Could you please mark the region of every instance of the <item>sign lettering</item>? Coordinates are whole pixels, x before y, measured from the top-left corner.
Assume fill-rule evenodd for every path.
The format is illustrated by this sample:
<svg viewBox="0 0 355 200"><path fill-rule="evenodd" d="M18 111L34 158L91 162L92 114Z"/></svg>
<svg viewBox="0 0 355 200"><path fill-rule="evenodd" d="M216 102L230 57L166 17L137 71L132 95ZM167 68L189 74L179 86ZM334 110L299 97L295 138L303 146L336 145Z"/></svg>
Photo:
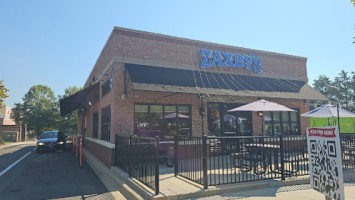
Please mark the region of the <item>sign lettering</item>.
<svg viewBox="0 0 355 200"><path fill-rule="evenodd" d="M202 57L202 61L200 65L201 68L208 67L213 67L217 66L222 67L231 67L244 68L248 70L252 71L256 73L260 73L262 70L261 62L261 58L257 57L253 54L251 56L247 55L242 55L231 53L215 51L203 49L202 48L200 53Z"/></svg>

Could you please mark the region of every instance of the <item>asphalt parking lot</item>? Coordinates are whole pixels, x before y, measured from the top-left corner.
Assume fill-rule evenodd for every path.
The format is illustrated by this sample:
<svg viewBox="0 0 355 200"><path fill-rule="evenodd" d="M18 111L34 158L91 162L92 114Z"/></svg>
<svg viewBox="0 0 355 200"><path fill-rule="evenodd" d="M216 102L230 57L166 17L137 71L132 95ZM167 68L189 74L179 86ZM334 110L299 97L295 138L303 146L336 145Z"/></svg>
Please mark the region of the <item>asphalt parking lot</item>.
<svg viewBox="0 0 355 200"><path fill-rule="evenodd" d="M62 152L54 151L50 152L36 153L35 148L35 143L25 143L21 145L5 146L0 147L0 175L0 198L1 200L32 199L97 199L114 199L110 192L106 188L90 167L83 160L83 167L80 169L79 161L71 151L71 149ZM24 158L10 169L7 168L22 157ZM4 174L5 169L8 169Z"/></svg>

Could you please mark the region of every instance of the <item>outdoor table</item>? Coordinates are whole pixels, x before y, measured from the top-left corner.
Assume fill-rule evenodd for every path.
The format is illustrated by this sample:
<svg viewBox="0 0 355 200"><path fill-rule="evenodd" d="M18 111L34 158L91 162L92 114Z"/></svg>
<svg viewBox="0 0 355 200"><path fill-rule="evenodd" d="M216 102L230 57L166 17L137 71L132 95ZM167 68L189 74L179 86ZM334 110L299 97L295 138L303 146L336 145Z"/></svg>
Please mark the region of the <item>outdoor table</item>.
<svg viewBox="0 0 355 200"><path fill-rule="evenodd" d="M166 163L167 166L172 167L174 162L174 141L169 140L167 141L159 141L159 147L160 145L159 152L159 162L162 164Z"/></svg>
<svg viewBox="0 0 355 200"><path fill-rule="evenodd" d="M249 159L253 168L254 166L254 173L258 174L259 173L266 173L266 170L267 166L270 166L271 171L273 163L274 165L278 164L278 153L280 149L280 145L267 144L257 143L249 143L251 144L246 144L245 146L248 150L249 154L250 152ZM261 171L258 170L259 166L259 164L261 164L263 170Z"/></svg>

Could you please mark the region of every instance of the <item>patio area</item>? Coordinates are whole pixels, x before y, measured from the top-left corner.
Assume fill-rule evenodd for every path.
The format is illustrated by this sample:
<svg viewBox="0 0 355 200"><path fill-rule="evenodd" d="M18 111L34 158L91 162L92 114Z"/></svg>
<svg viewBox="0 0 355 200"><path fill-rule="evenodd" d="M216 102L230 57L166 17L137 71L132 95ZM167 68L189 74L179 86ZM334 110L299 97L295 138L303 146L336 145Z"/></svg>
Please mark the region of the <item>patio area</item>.
<svg viewBox="0 0 355 200"><path fill-rule="evenodd" d="M273 182L286 182L289 180L300 180L309 175L309 162L306 138L305 136L270 137L271 136L243 137L175 137L173 141L163 143L169 144L169 148L160 148L160 142L159 138L146 138L134 136L126 137L120 137L122 139L116 141L116 163L121 169L122 173L126 173L128 178L138 181L140 186L143 184L146 191L150 191L150 194L161 195L165 196L195 193L201 191L215 191L220 189L218 188L241 187L251 184L269 184ZM347 135L342 137L343 159L343 170L355 170L355 152L351 151L355 144L355 135ZM169 151L164 154L160 154L162 149Z"/></svg>

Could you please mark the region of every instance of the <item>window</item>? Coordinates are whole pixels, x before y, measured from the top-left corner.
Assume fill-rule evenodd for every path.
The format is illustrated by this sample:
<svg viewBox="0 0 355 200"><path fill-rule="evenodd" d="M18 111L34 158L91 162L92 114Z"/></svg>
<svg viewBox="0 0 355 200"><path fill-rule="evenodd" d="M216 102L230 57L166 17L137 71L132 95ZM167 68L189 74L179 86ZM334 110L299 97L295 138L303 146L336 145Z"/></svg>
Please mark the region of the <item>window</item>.
<svg viewBox="0 0 355 200"><path fill-rule="evenodd" d="M93 138L98 138L99 123L98 125L99 122L98 121L99 117L98 119L98 113L96 112L94 113L93 114Z"/></svg>
<svg viewBox="0 0 355 200"><path fill-rule="evenodd" d="M151 130L162 130L163 124L162 125L163 111L163 106L159 105L151 105L150 108L150 116L149 114L150 124Z"/></svg>
<svg viewBox="0 0 355 200"><path fill-rule="evenodd" d="M214 135L217 136L221 135L220 132L221 128L220 117L220 113L219 104L215 103L210 103L209 102L207 111L208 119L208 131L209 133Z"/></svg>
<svg viewBox="0 0 355 200"><path fill-rule="evenodd" d="M167 136L173 136L177 134L177 121L176 106L164 106L164 122L165 131Z"/></svg>
<svg viewBox="0 0 355 200"><path fill-rule="evenodd" d="M270 136L277 135L282 135L280 134L287 135L298 135L300 134L299 129L299 117L298 112L264 112L264 119L266 135L272 135Z"/></svg>
<svg viewBox="0 0 355 200"><path fill-rule="evenodd" d="M190 106L179 106L177 107L178 111L178 134L181 135L190 135L191 131L190 126L191 128Z"/></svg>
<svg viewBox="0 0 355 200"><path fill-rule="evenodd" d="M147 105L135 105L135 121L134 119L135 125L135 134L144 136L146 132L148 132L149 129L148 124L149 126L148 111L149 106Z"/></svg>
<svg viewBox="0 0 355 200"><path fill-rule="evenodd" d="M170 137L176 135L191 135L191 111L190 106L184 105L155 105L139 104L135 104L135 114L134 118L135 130L135 134L140 136L153 137L158 136L162 138L166 137Z"/></svg>
<svg viewBox="0 0 355 200"><path fill-rule="evenodd" d="M295 135L300 134L299 129L299 121L298 112L290 112L290 130L291 128L290 134Z"/></svg>
<svg viewBox="0 0 355 200"><path fill-rule="evenodd" d="M104 140L110 141L110 127L111 117L111 113L110 106L107 107L102 109L102 115L101 124L102 134L101 139Z"/></svg>
<svg viewBox="0 0 355 200"><path fill-rule="evenodd" d="M104 96L111 90L112 86L112 78L109 78L102 86L102 96Z"/></svg>
<svg viewBox="0 0 355 200"><path fill-rule="evenodd" d="M207 109L208 121L208 129L209 133L218 136L233 136L238 135L240 136L251 135L251 112L233 112L231 113L227 111L236 107L241 106L241 104L227 103L208 103Z"/></svg>

